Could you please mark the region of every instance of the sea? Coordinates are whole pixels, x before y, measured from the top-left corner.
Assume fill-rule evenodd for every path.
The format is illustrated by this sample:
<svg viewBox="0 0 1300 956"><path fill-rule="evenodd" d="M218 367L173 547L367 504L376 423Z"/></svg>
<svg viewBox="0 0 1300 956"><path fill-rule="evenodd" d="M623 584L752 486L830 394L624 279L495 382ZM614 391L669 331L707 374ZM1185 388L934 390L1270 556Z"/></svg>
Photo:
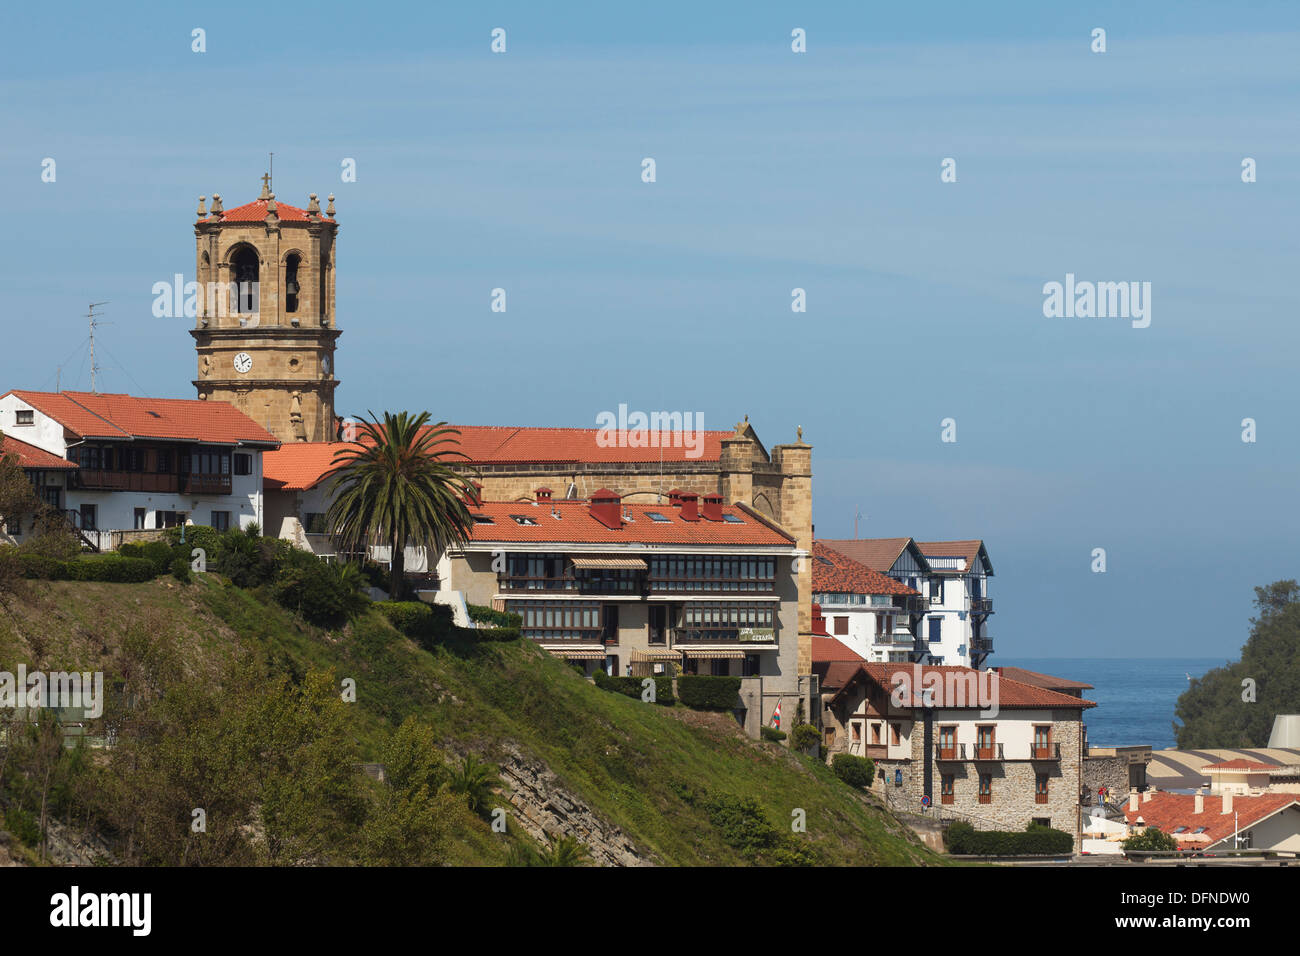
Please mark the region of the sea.
<svg viewBox="0 0 1300 956"><path fill-rule="evenodd" d="M1188 676L1201 677L1208 671L1228 662L1222 658L1005 658L989 661L990 666L1014 666L1093 684L1094 690L1084 691L1084 697L1097 703L1097 707L1086 710L1083 715L1089 743L1095 746L1116 746L1148 744L1157 750L1174 747L1175 706L1179 697L1189 686Z"/></svg>

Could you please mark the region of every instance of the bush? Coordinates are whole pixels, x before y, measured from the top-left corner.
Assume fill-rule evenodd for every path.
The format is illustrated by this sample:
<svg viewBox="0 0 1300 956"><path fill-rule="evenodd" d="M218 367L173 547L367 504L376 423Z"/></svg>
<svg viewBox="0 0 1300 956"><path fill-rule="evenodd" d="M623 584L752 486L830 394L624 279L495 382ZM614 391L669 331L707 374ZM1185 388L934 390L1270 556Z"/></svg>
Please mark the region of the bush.
<svg viewBox="0 0 1300 956"><path fill-rule="evenodd" d="M1059 855L1069 853L1073 850L1073 838L1071 834L1047 827L1033 827L1025 831L991 831L977 830L963 822L952 823L943 837L950 853L955 854L989 856L1042 855Z"/></svg>
<svg viewBox="0 0 1300 956"><path fill-rule="evenodd" d="M594 673L594 681L598 687L636 699L641 701L644 690L644 677L620 676L612 677L599 670ZM672 706L676 701L673 691L671 677L653 677L655 688L655 703L664 706Z"/></svg>
<svg viewBox="0 0 1300 956"><path fill-rule="evenodd" d="M812 754L820 744L820 734L815 726L807 724L801 724L794 727L792 731L791 745L794 749Z"/></svg>
<svg viewBox="0 0 1300 956"><path fill-rule="evenodd" d="M522 616L518 614L504 611L499 611L487 606L471 604L467 604L468 617L474 622L492 625L498 628L512 628L517 629L522 627Z"/></svg>
<svg viewBox="0 0 1300 956"><path fill-rule="evenodd" d="M760 735L763 740L773 742L779 742L786 739L787 734L780 730L765 725L760 727Z"/></svg>
<svg viewBox="0 0 1300 956"><path fill-rule="evenodd" d="M742 678L693 675L683 675L678 678L678 691L681 701L687 706L695 709L716 710L735 710L739 705L739 692Z"/></svg>
<svg viewBox="0 0 1300 956"><path fill-rule="evenodd" d="M854 788L870 788L874 778L874 763L871 759L849 754L839 753L832 757L832 771L843 781Z"/></svg>
<svg viewBox="0 0 1300 956"><path fill-rule="evenodd" d="M1125 851L1170 851L1178 849L1177 841L1173 836L1162 831L1156 827L1151 826L1139 832L1134 833L1123 841L1122 846Z"/></svg>
<svg viewBox="0 0 1300 956"><path fill-rule="evenodd" d="M508 642L516 640L522 636L518 628L503 627L489 628L464 628L454 627L453 636L459 639L482 642Z"/></svg>
<svg viewBox="0 0 1300 956"><path fill-rule="evenodd" d="M23 843L32 848L36 848L40 844L41 835L37 818L32 813L17 806L11 806L4 814L5 829L12 833Z"/></svg>
<svg viewBox="0 0 1300 956"><path fill-rule="evenodd" d="M325 627L336 627L358 614L370 603L369 599L360 589L365 579L353 564L328 564L305 552L300 552L306 556L307 561L297 561L279 570L272 588L272 593L277 602L301 615L311 623Z"/></svg>
<svg viewBox="0 0 1300 956"><path fill-rule="evenodd" d="M404 602L386 601L374 604L399 631L427 648L446 639L453 631L452 609L445 605L435 605L417 601Z"/></svg>
<svg viewBox="0 0 1300 956"><path fill-rule="evenodd" d="M191 563L182 557L177 557L172 561L170 572L173 578L182 583L190 583L192 579Z"/></svg>

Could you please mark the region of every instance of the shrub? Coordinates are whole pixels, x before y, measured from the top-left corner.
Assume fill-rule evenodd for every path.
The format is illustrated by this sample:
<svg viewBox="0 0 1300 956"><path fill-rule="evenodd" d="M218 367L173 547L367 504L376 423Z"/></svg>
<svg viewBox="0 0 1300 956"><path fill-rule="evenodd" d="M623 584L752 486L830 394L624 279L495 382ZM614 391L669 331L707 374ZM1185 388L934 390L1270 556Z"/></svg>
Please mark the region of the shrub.
<svg viewBox="0 0 1300 956"><path fill-rule="evenodd" d="M280 604L300 614L311 623L327 627L338 626L358 614L370 603L368 597L359 590L364 580L355 565L343 564L328 564L303 551L308 560L295 562L281 569L272 587L272 594Z"/></svg>
<svg viewBox="0 0 1300 956"><path fill-rule="evenodd" d="M599 670L594 673L594 681L598 687L636 699L641 701L644 690L645 677L619 676L612 677ZM658 676L653 677L655 688L655 703L664 706L672 706L676 701L673 691L671 677Z"/></svg>
<svg viewBox="0 0 1300 956"><path fill-rule="evenodd" d="M17 806L11 806L4 814L5 829L12 833L23 843L30 847L34 848L38 846L41 836L40 829L37 819L32 813Z"/></svg>
<svg viewBox="0 0 1300 956"><path fill-rule="evenodd" d="M140 551L140 557L131 560L148 560L155 566L155 576L167 573L174 558L172 546L162 541L151 541L142 545Z"/></svg>
<svg viewBox="0 0 1300 956"><path fill-rule="evenodd" d="M1177 841L1173 836L1162 831L1156 827L1152 826L1138 832L1134 833L1123 841L1122 846L1125 851L1170 851L1178 849Z"/></svg>
<svg viewBox="0 0 1300 956"><path fill-rule="evenodd" d="M839 753L832 758L832 771L845 783L856 788L869 788L874 778L874 763L871 759L849 754Z"/></svg>
<svg viewBox="0 0 1300 956"><path fill-rule="evenodd" d="M27 578L47 580L66 580L70 578L69 561L55 558L37 553L19 550L17 554L17 558L23 574Z"/></svg>
<svg viewBox="0 0 1300 956"><path fill-rule="evenodd" d="M173 578L182 583L190 583L192 579L192 575L190 562L182 557L178 557L172 560L170 571Z"/></svg>
<svg viewBox="0 0 1300 956"><path fill-rule="evenodd" d="M801 724L794 727L792 731L791 744L794 749L813 754L820 743L820 734L815 726L807 724Z"/></svg>
<svg viewBox="0 0 1300 956"><path fill-rule="evenodd" d="M446 639L453 632L452 610L449 606L432 604L418 601L383 601L375 605L399 631L427 648Z"/></svg>
<svg viewBox="0 0 1300 956"><path fill-rule="evenodd" d="M453 629L454 636L460 639L481 642L508 642L516 640L522 636L518 628L503 627L489 628L461 628L457 627Z"/></svg>
<svg viewBox="0 0 1300 956"><path fill-rule="evenodd" d="M783 731L765 725L760 728L761 738L766 741L777 742L785 740L788 735Z"/></svg>
<svg viewBox="0 0 1300 956"><path fill-rule="evenodd" d="M488 624L500 628L522 628L522 616L516 613L496 610L487 606L471 604L467 604L468 618L477 623Z"/></svg>
<svg viewBox="0 0 1300 956"><path fill-rule="evenodd" d="M739 705L739 692L741 684L741 677L722 677L695 675L683 675L678 678L678 691L681 700L685 705L696 709L717 710L735 710Z"/></svg>
<svg viewBox="0 0 1300 956"><path fill-rule="evenodd" d="M137 583L152 580L158 573L155 562L144 558L125 558L115 555L107 555L100 557L88 557L66 562L59 562L63 566L57 570L60 577L51 579L123 583Z"/></svg>
<svg viewBox="0 0 1300 956"><path fill-rule="evenodd" d="M1034 855L1059 855L1071 852L1073 848L1073 838L1071 834L1047 827L1034 827L1025 831L993 831L977 830L965 823L955 822L949 827L943 838L951 854L993 856Z"/></svg>

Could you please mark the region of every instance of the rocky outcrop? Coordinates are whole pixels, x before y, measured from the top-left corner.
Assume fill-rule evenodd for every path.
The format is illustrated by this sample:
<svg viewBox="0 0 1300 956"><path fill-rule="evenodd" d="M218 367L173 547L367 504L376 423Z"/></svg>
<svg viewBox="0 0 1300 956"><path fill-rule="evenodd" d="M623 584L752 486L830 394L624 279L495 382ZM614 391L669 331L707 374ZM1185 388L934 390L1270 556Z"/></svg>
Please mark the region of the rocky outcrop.
<svg viewBox="0 0 1300 956"><path fill-rule="evenodd" d="M534 839L549 842L564 836L574 837L587 848L593 863L604 866L645 866L654 864L618 828L601 819L577 796L560 785L558 779L543 762L526 757L514 745L506 745L500 776L509 789L509 801L515 809L515 822Z"/></svg>

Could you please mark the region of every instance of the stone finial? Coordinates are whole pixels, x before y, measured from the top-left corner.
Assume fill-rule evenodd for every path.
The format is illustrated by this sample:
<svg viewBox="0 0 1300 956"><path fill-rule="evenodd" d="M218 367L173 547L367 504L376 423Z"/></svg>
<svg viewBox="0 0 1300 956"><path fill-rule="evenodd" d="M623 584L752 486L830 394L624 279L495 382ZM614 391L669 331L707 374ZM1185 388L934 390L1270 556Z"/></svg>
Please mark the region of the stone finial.
<svg viewBox="0 0 1300 956"><path fill-rule="evenodd" d="M269 173L262 176L262 188L258 198L260 200L267 200L271 198L270 185L270 176Z"/></svg>
<svg viewBox="0 0 1300 956"><path fill-rule="evenodd" d="M220 194L214 193L211 210L211 214L213 218L221 218L224 214L224 210Z"/></svg>
<svg viewBox="0 0 1300 956"><path fill-rule="evenodd" d="M206 196L202 195L199 198L197 212L197 217L200 219L206 218L207 214L205 207Z"/></svg>
<svg viewBox="0 0 1300 956"><path fill-rule="evenodd" d="M797 441L802 443L802 426L797 426Z"/></svg>
<svg viewBox="0 0 1300 956"><path fill-rule="evenodd" d="M334 203L335 198L334 194L330 194L327 196L328 204L326 211L326 215L333 218L336 214Z"/></svg>
<svg viewBox="0 0 1300 956"><path fill-rule="evenodd" d="M320 219L320 207L316 193L309 193L309 203L306 211L311 218L316 219Z"/></svg>
<svg viewBox="0 0 1300 956"><path fill-rule="evenodd" d="M275 194L272 192L267 195L267 211L268 217L274 217L278 218L277 207L275 199Z"/></svg>

